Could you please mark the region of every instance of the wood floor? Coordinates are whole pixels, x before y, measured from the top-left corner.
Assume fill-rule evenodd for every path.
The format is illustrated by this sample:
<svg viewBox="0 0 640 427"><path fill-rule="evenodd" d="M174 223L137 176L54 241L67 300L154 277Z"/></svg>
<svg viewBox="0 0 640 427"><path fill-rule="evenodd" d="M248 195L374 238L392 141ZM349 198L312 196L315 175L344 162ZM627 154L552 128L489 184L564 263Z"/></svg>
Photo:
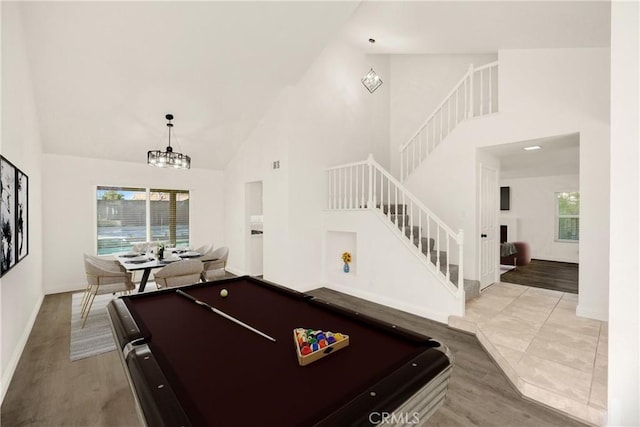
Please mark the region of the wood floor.
<svg viewBox="0 0 640 427"><path fill-rule="evenodd" d="M575 263L569 263L532 259L530 264L524 266L520 266L501 275L500 281L505 282L572 293L578 294L578 277L579 265Z"/></svg>
<svg viewBox="0 0 640 427"><path fill-rule="evenodd" d="M116 351L74 362L69 362L70 317L71 293L46 296L32 332L1 408L0 424L5 427L32 426L138 426L132 397ZM446 427L467 426L529 426L533 427L554 426L570 427L584 425L551 410L521 398L480 345L474 336L453 330L444 325L341 294L327 289L317 289L312 294L330 301L429 335L447 344L454 354L455 360L446 402L425 425Z"/></svg>
<svg viewBox="0 0 640 427"><path fill-rule="evenodd" d="M39 313L0 410L0 423L3 427L34 426L50 427L75 426L139 426L131 392L118 356L115 351L73 362L69 360L71 310L71 292L45 296Z"/></svg>

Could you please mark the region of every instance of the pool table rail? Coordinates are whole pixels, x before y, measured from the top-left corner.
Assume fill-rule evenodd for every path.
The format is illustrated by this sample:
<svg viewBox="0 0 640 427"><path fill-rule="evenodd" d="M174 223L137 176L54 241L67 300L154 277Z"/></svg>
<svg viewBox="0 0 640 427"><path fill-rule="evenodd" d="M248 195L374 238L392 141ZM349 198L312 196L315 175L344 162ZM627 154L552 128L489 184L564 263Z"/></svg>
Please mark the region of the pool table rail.
<svg viewBox="0 0 640 427"><path fill-rule="evenodd" d="M381 425L389 426L417 424L423 424L428 418L444 401L452 366L448 355L449 351L446 347L429 348L398 369L394 373L368 388L337 411L318 423L314 427L348 426L353 427L370 427L386 416L386 421ZM370 414L366 417L362 417L363 413Z"/></svg>
<svg viewBox="0 0 640 427"><path fill-rule="evenodd" d="M130 315L124 302L120 299L115 299L107 305L112 332L119 346L118 353L134 398L139 421L143 427L150 426L155 427L172 426L191 427L192 424L184 410L141 333L137 325Z"/></svg>

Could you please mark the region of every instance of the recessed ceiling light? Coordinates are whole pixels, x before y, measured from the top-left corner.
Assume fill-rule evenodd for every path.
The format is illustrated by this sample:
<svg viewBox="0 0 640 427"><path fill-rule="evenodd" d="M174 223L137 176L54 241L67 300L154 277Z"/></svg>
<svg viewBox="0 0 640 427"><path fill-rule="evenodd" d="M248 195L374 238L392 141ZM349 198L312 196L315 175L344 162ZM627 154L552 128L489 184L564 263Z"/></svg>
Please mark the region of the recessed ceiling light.
<svg viewBox="0 0 640 427"><path fill-rule="evenodd" d="M524 147L524 150L530 151L534 150L538 150L542 148L541 147L537 145L532 146Z"/></svg>

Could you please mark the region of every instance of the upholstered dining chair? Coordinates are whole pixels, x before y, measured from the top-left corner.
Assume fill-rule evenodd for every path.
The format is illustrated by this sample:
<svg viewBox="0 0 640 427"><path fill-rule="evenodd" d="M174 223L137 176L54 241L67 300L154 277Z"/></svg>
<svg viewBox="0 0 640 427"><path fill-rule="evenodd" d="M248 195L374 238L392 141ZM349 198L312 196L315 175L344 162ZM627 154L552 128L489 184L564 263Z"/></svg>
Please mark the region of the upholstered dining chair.
<svg viewBox="0 0 640 427"><path fill-rule="evenodd" d="M177 261L169 264L154 273L154 277L156 285L159 288L182 286L185 285L198 283L200 280L200 276L203 270L203 264L200 260L194 259L186 259L188 260Z"/></svg>
<svg viewBox="0 0 640 427"><path fill-rule="evenodd" d="M116 260L112 257L108 256L96 256L84 253L84 259L89 259L99 265L107 266L107 268L115 266L119 268L123 271L125 270L121 268L121 264Z"/></svg>
<svg viewBox="0 0 640 427"><path fill-rule="evenodd" d="M203 260L204 268L201 277L202 281L205 282L216 280L224 277L226 273L226 264L228 257L229 251L228 247L220 247L203 255ZM209 259L212 261L205 261Z"/></svg>
<svg viewBox="0 0 640 427"><path fill-rule="evenodd" d="M211 244L206 244L204 245L199 247L195 249L194 250L194 251L204 255L211 251L213 249L213 245Z"/></svg>
<svg viewBox="0 0 640 427"><path fill-rule="evenodd" d="M111 257L101 257L88 254L84 253L84 260L90 259L97 265L111 269L117 268L126 273L126 271L119 262ZM87 299L89 298L91 285L87 280L87 286L84 293L83 298L81 302L81 306L84 307Z"/></svg>
<svg viewBox="0 0 640 427"><path fill-rule="evenodd" d="M84 328L96 295L110 294L119 292L124 293L129 293L136 288L131 278L131 274L124 271L117 265L108 260L94 259L96 258L89 255L85 255L84 262L87 281L87 288L85 292L87 295L82 304L81 315L84 319L82 326Z"/></svg>

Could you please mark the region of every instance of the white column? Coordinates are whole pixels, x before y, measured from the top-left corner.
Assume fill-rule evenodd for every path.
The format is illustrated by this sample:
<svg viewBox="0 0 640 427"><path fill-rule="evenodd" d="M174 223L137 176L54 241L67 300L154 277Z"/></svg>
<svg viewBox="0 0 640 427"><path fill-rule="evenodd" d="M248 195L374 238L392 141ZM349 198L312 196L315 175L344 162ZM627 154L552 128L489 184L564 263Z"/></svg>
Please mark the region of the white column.
<svg viewBox="0 0 640 427"><path fill-rule="evenodd" d="M608 391L608 426L640 426L640 344L640 285L639 214L640 186L639 115L639 79L640 71L638 55L640 51L639 2L612 1L611 6L611 131L610 216L614 220L610 222L609 316Z"/></svg>

